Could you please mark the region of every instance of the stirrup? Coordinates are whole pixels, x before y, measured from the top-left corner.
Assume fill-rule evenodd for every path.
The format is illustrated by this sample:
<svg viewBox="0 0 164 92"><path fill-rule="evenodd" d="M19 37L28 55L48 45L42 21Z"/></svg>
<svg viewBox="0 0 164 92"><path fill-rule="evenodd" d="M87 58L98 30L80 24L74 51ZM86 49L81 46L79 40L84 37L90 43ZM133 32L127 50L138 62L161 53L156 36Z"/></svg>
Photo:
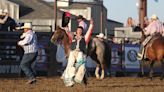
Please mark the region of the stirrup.
<svg viewBox="0 0 164 92"><path fill-rule="evenodd" d="M139 53L137 55L137 59L140 60L142 60L143 59L143 55Z"/></svg>

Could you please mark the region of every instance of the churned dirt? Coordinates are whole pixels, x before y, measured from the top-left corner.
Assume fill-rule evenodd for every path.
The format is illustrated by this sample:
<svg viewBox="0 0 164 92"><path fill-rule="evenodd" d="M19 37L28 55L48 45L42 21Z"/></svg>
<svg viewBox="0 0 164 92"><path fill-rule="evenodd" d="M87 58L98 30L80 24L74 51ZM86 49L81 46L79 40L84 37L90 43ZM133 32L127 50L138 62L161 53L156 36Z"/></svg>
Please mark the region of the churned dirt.
<svg viewBox="0 0 164 92"><path fill-rule="evenodd" d="M98 80L94 77L89 77L88 80L88 85L86 86L83 84L77 84L72 87L65 87L64 83L63 82L60 78L61 77L38 77L37 79L37 83L32 85L26 84L26 79L24 78L0 78L0 92L164 92L164 81L160 81L159 78L159 77L154 78L154 80L152 81L144 77L145 78L131 77L118 77L106 78L103 80Z"/></svg>

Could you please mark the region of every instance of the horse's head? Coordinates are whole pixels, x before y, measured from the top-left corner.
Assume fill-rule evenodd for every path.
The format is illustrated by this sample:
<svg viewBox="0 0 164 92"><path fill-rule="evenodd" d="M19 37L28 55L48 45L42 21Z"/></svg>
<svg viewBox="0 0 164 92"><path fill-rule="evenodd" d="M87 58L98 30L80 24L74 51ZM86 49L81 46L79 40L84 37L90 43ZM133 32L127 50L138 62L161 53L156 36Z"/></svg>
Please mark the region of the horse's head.
<svg viewBox="0 0 164 92"><path fill-rule="evenodd" d="M66 34L65 30L61 28L58 26L57 27L56 32L55 30L51 38L51 42L55 44L55 43L60 41L63 40L63 39Z"/></svg>
<svg viewBox="0 0 164 92"><path fill-rule="evenodd" d="M51 38L51 42L55 44L59 43L63 44L63 45L65 52L66 57L68 57L70 52L70 45L68 36L65 30L61 28L58 26L56 30L53 34Z"/></svg>

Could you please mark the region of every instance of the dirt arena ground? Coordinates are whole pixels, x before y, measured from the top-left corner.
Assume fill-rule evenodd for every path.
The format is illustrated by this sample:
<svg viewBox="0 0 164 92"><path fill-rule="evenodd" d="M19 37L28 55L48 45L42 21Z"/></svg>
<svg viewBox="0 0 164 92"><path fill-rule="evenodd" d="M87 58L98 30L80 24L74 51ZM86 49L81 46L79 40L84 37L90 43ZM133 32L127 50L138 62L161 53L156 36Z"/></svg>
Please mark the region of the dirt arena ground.
<svg viewBox="0 0 164 92"><path fill-rule="evenodd" d="M61 77L48 77L50 78L42 77L38 77L37 80L38 80L36 84L28 85L24 83L26 82L25 78L0 78L0 92L164 92L164 81L160 81L158 76L152 81L146 78L127 77L118 77L106 78L103 80L98 80L94 78L96 77L89 77L88 80L88 86L77 84L72 87L65 87L63 81L59 78Z"/></svg>

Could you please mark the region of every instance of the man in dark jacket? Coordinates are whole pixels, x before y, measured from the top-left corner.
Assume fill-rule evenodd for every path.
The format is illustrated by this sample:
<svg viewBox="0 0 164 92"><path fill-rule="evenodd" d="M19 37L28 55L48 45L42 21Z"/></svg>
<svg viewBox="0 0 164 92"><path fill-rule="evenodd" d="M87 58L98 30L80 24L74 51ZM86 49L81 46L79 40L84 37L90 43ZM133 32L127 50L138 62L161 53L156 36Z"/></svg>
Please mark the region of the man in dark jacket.
<svg viewBox="0 0 164 92"><path fill-rule="evenodd" d="M15 29L16 25L16 23L14 19L9 16L8 17L4 23L3 25L2 23L1 30L4 31L13 31ZM3 14L4 17L8 15L8 10L6 9L4 9Z"/></svg>

